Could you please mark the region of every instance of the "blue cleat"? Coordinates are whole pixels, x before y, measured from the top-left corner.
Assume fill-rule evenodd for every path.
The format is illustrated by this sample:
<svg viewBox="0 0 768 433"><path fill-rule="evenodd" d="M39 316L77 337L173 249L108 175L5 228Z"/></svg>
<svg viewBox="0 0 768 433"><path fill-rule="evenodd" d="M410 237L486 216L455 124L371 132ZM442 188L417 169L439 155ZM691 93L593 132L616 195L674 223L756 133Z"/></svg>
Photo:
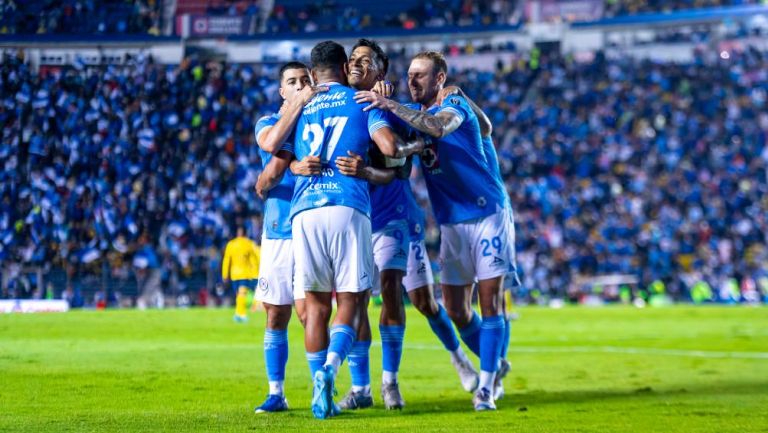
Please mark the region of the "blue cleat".
<svg viewBox="0 0 768 433"><path fill-rule="evenodd" d="M313 381L313 385L312 412L316 419L326 419L339 414L340 410L337 405L333 402L334 388L334 379L331 366L327 366L316 372Z"/></svg>
<svg viewBox="0 0 768 433"><path fill-rule="evenodd" d="M255 408L255 413L259 414L261 413L274 412L278 412L287 410L288 406L287 401L285 397L280 395L270 394L267 398L263 404Z"/></svg>

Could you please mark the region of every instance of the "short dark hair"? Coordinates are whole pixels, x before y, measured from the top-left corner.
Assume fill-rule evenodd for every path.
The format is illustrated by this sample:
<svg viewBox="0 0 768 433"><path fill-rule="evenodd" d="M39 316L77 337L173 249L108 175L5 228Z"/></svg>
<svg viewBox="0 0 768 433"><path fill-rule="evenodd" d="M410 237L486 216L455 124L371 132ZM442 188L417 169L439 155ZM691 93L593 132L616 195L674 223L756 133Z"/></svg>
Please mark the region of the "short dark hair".
<svg viewBox="0 0 768 433"><path fill-rule="evenodd" d="M347 61L347 56L343 46L333 41L325 41L317 44L311 51L311 59L312 67L318 69L333 69L342 67Z"/></svg>
<svg viewBox="0 0 768 433"><path fill-rule="evenodd" d="M447 63L443 54L439 52L433 51L424 51L415 55L412 59L428 59L432 61L434 66L434 72L437 73L442 72L447 74L448 70Z"/></svg>
<svg viewBox="0 0 768 433"><path fill-rule="evenodd" d="M282 66L279 71L278 78L278 82L282 82L284 72L288 70L295 69L308 69L307 65L301 62L295 61L290 61Z"/></svg>
<svg viewBox="0 0 768 433"><path fill-rule="evenodd" d="M378 43L372 40L361 38L357 42L352 48L352 52L359 47L367 47L371 49L375 55L374 57L374 61L379 62L382 70L385 75L388 71L389 61L388 57Z"/></svg>

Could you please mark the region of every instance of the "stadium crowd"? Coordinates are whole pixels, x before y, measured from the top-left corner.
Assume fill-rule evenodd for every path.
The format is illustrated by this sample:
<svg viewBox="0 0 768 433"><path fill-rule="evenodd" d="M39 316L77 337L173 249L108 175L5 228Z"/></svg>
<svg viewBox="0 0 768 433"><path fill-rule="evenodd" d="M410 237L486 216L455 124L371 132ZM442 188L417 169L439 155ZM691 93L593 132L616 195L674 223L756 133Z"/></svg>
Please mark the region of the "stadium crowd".
<svg viewBox="0 0 768 433"><path fill-rule="evenodd" d="M374 1L350 2L331 0L275 1L270 12L262 16L260 1L210 0L204 12L211 15L245 16L259 22L254 28L266 33L299 33L325 31L354 31L388 29L407 29L502 25L516 25L524 19L524 4L517 0L478 1L474 0L432 0L423 2L406 0L385 3ZM16 0L1 0L0 5L0 34L51 34L114 35L133 34L161 35L162 30L164 0L50 0L27 2ZM604 17L611 17L647 13L669 12L708 7L766 4L764 0L692 0L660 1L604 0Z"/></svg>
<svg viewBox="0 0 768 433"><path fill-rule="evenodd" d="M159 35L161 31L161 12L162 0L50 0L34 1L4 0L0 3L0 34L81 34L86 35L121 34L140 34Z"/></svg>
<svg viewBox="0 0 768 433"><path fill-rule="evenodd" d="M450 76L489 113L504 175L516 214L518 259L523 284L519 297L567 296L581 289L576 282L579 275L628 274L637 276L643 289L660 280L674 298L689 299L694 285L704 281L713 292L712 299L732 302L768 298L768 148L765 144L768 131L768 56L753 50L724 57L704 52L691 64L657 63L626 58L607 59L599 52L592 62L578 62L569 57L543 56L537 64L524 57L510 64L498 63L496 72L455 71ZM177 66L162 66L140 56L131 65L89 69L69 67L37 74L18 56L6 56L0 68L0 131L0 165L0 262L73 269L108 258L114 273L161 267L190 272L200 251L220 250L232 235L235 223L245 223L252 238L259 239L261 203L252 191L261 166L252 135L255 119L279 108L274 70L261 66L202 63L190 58ZM425 185L417 178L412 182L417 196L426 206ZM406 67L403 58L394 62L392 80L399 79ZM435 224L430 220L427 241L434 248L438 242ZM399 96L407 99L404 80L400 80Z"/></svg>

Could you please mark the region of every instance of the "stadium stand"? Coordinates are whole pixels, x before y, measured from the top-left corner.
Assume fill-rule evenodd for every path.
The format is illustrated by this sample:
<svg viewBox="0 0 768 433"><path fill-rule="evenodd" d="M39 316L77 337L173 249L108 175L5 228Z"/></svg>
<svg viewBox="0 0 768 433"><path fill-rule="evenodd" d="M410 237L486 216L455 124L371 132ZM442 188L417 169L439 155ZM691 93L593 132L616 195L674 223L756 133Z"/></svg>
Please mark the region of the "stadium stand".
<svg viewBox="0 0 768 433"><path fill-rule="evenodd" d="M9 0L0 3L0 34L69 34L92 35L117 34L142 34L159 35L161 30L161 0L57 0L27 1Z"/></svg>
<svg viewBox="0 0 768 433"><path fill-rule="evenodd" d="M600 53L588 62L546 54L536 64L523 57L509 64L499 63L496 72L454 71L451 77L486 109L495 126L494 136L517 217L519 262L524 284L517 296L533 301L539 296L576 296L582 276L625 273L637 277L641 289L661 280L675 299L689 299L692 286L703 280L715 290L714 299L733 302L755 295L768 280L766 237L768 233L766 111L768 60L765 52L750 50L725 57L702 51L692 63L655 62L624 57L609 60ZM278 109L275 79L260 66L200 62L190 57L178 66L161 66L142 56L128 66L95 68L69 67L35 73L20 56L6 55L0 68L2 85L0 165L0 263L17 265L17 275L24 274L22 266L44 266L55 284L70 280L67 296L76 296L78 287L103 287L105 283L85 279L96 272L110 280L110 301L118 302L119 294L136 295L132 271L141 267L140 254L158 255L166 288L196 298L187 288L214 287L204 270L218 268L216 260L236 221L246 224L252 237L259 238L261 204L251 191L261 166L251 138L255 118ZM4 284L2 297L42 296L32 285ZM406 58L396 58L392 70L403 72ZM418 198L425 202L424 184L414 181ZM430 221L428 241L436 246L436 229ZM406 98L405 82L400 82L399 95ZM81 293L84 302L91 302L93 294Z"/></svg>

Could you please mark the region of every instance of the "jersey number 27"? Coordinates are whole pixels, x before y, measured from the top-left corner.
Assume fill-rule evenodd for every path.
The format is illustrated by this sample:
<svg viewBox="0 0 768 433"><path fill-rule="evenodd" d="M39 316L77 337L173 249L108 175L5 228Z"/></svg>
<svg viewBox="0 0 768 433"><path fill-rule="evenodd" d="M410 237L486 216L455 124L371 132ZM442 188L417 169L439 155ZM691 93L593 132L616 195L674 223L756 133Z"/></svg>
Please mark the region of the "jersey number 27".
<svg viewBox="0 0 768 433"><path fill-rule="evenodd" d="M348 120L348 117L332 117L325 118L322 126L318 123L306 124L302 132L302 141L309 141L311 155L320 156L322 163L326 163L330 160L341 137L342 132ZM326 144L326 133L330 134ZM322 146L325 142L326 146Z"/></svg>

